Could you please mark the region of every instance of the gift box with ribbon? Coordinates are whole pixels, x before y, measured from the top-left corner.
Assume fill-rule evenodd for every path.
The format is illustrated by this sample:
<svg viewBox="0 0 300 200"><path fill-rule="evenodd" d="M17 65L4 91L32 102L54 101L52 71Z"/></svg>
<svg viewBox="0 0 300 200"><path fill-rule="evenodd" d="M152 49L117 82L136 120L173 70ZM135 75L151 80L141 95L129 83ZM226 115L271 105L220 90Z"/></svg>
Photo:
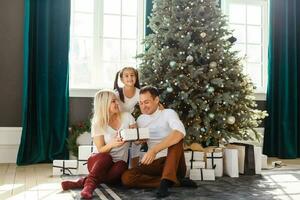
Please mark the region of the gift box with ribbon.
<svg viewBox="0 0 300 200"><path fill-rule="evenodd" d="M53 167L52 165L53 172L53 176L64 175L77 175L77 171L78 167L77 164L78 164L77 160L53 160Z"/></svg>
<svg viewBox="0 0 300 200"><path fill-rule="evenodd" d="M136 128L134 129L123 129L119 131L120 137L121 137L123 141L130 141L144 139L149 139L149 129L147 128Z"/></svg>
<svg viewBox="0 0 300 200"><path fill-rule="evenodd" d="M223 175L223 156L222 149L218 150L216 149L215 151L206 153L206 165L208 169L214 169L215 171L215 176L218 177L222 177Z"/></svg>
<svg viewBox="0 0 300 200"><path fill-rule="evenodd" d="M214 169L205 169L202 168L198 169L191 169L190 172L189 178L192 180L198 180L202 181L207 180L215 180L215 174Z"/></svg>

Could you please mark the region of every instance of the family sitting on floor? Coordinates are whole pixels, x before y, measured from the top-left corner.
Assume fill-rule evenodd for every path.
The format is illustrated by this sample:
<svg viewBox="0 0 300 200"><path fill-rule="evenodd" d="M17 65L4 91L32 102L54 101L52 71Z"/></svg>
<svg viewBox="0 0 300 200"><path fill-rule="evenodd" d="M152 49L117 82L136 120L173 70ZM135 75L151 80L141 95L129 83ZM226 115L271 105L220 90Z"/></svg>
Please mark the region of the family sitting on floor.
<svg viewBox="0 0 300 200"><path fill-rule="evenodd" d="M87 162L89 175L76 181L64 181L61 183L63 190L82 188L81 197L90 200L93 196L93 192L99 184L103 183L112 184L118 184L122 183L125 187L132 188L158 188L157 193L157 197L165 197L169 195L168 188L172 186L178 186L197 187L196 183L186 178L185 179L186 168L183 147L183 139L186 133L183 124L174 110L170 109L165 109L160 105L159 94L158 90L154 87L148 86L139 89L138 73L136 69L129 67L124 67L116 76L114 90L101 90L97 92L94 98L94 106L91 131L91 135L99 153L91 155ZM131 168L128 170L128 150L130 147L130 142L124 142L117 131L128 128L149 128L149 138L146 142L148 146L148 150L142 157L139 150L142 140L136 141L132 144L131 163ZM131 113L138 102L142 113L136 122ZM123 88L118 87L118 76L124 84Z"/></svg>

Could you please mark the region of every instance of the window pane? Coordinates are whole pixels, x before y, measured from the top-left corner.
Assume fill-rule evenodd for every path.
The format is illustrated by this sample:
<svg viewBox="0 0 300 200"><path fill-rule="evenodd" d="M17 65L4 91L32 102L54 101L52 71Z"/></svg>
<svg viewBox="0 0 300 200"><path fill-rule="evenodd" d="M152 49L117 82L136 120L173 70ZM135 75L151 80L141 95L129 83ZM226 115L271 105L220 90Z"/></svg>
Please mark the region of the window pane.
<svg viewBox="0 0 300 200"><path fill-rule="evenodd" d="M102 88L106 87L107 88L112 88L113 86L113 81L115 77L115 75L120 68L120 63L106 63L106 62L101 65L101 76L99 76L100 84L99 86Z"/></svg>
<svg viewBox="0 0 300 200"><path fill-rule="evenodd" d="M104 13L116 14L120 14L121 2L120 0L104 0Z"/></svg>
<svg viewBox="0 0 300 200"><path fill-rule="evenodd" d="M103 59L107 61L112 61L116 62L120 60L120 40L118 39L103 39Z"/></svg>
<svg viewBox="0 0 300 200"><path fill-rule="evenodd" d="M115 37L119 38L120 36L120 16L106 15L104 15L104 17L103 24L104 22L103 29L103 36L106 37Z"/></svg>
<svg viewBox="0 0 300 200"><path fill-rule="evenodd" d="M122 14L125 15L136 15L137 13L137 0L122 0Z"/></svg>
<svg viewBox="0 0 300 200"><path fill-rule="evenodd" d="M245 26L243 25L231 25L231 27L234 31L233 32L233 36L237 38L237 42L240 43L244 43L245 41Z"/></svg>
<svg viewBox="0 0 300 200"><path fill-rule="evenodd" d="M93 12L94 10L94 0L76 0L71 2L74 3L75 7L76 12L77 11L86 12Z"/></svg>
<svg viewBox="0 0 300 200"><path fill-rule="evenodd" d="M260 26L247 26L247 39L249 43L255 43L260 44L262 40L261 39L262 35L262 31Z"/></svg>
<svg viewBox="0 0 300 200"><path fill-rule="evenodd" d="M260 25L261 25L261 6L252 5L248 5L247 8L247 24Z"/></svg>
<svg viewBox="0 0 300 200"><path fill-rule="evenodd" d="M136 40L123 40L122 43L122 60L128 62L136 62L136 59L134 57L136 56L136 52L137 48Z"/></svg>
<svg viewBox="0 0 300 200"><path fill-rule="evenodd" d="M76 83L76 87L83 87L88 86L91 82L91 68L90 68L93 64L93 59L92 55L93 49L92 39L90 38L72 38L70 42L70 59L69 57L70 65L70 75L71 79L70 83L71 85Z"/></svg>
<svg viewBox="0 0 300 200"><path fill-rule="evenodd" d="M262 84L262 70L261 72L262 66L259 64L252 64L248 63L247 66L247 72L248 74L251 78L253 82L256 87L260 87L264 86Z"/></svg>
<svg viewBox="0 0 300 200"><path fill-rule="evenodd" d="M136 17L122 17L122 38L130 38L135 39L137 36L137 22Z"/></svg>
<svg viewBox="0 0 300 200"><path fill-rule="evenodd" d="M79 36L92 36L93 32L93 16L92 14L76 13L75 12L74 21L74 25L73 23L74 29L74 35Z"/></svg>
<svg viewBox="0 0 300 200"><path fill-rule="evenodd" d="M260 63L261 61L261 45L247 45L247 61L250 62L255 62Z"/></svg>
<svg viewBox="0 0 300 200"><path fill-rule="evenodd" d="M233 44L232 51L238 51L238 57L243 58L244 58L246 53L245 50L245 44L235 44L234 46Z"/></svg>
<svg viewBox="0 0 300 200"><path fill-rule="evenodd" d="M242 23L244 24L246 20L245 21L246 6L241 4L230 4L229 7L229 19L230 23Z"/></svg>

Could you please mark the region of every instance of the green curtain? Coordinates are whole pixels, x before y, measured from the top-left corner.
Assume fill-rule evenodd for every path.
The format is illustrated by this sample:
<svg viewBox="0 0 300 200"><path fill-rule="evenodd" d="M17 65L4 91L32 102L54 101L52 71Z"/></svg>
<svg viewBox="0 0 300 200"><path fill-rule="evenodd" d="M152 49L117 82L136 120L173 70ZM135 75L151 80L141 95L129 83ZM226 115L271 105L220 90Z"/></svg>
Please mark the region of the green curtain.
<svg viewBox="0 0 300 200"><path fill-rule="evenodd" d="M150 28L149 26L148 28L149 22L149 17L150 17L152 12L153 4L152 0L146 0L145 13L145 36L149 35L149 34L153 33L151 29Z"/></svg>
<svg viewBox="0 0 300 200"><path fill-rule="evenodd" d="M70 14L70 0L24 0L25 11L24 32L24 70L23 93L22 130L22 135L17 160L17 165L22 165L35 163L50 162L54 159L68 159L68 152L66 146L66 139L68 135L69 97L69 81L68 74L69 68L68 64L69 44Z"/></svg>
<svg viewBox="0 0 300 200"><path fill-rule="evenodd" d="M269 116L266 122L266 127L264 137L264 153L270 156L282 158L296 158L300 156L300 140L299 119L298 115L299 111L299 82L300 52L300 0L272 0L270 3L270 26L269 49L269 64L268 75L269 79L267 93L267 109Z"/></svg>

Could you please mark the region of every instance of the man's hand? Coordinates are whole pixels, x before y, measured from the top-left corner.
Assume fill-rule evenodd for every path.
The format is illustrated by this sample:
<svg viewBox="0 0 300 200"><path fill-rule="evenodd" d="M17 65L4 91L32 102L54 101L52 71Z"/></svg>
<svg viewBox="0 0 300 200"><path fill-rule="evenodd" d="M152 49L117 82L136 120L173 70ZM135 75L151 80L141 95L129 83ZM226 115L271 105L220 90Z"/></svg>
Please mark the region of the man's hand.
<svg viewBox="0 0 300 200"><path fill-rule="evenodd" d="M155 159L156 155L156 153L153 149L149 149L145 155L143 157L141 161L141 164L148 165L152 163Z"/></svg>
<svg viewBox="0 0 300 200"><path fill-rule="evenodd" d="M137 145L144 143L148 142L147 141L147 139L142 139L134 141L134 144Z"/></svg>

